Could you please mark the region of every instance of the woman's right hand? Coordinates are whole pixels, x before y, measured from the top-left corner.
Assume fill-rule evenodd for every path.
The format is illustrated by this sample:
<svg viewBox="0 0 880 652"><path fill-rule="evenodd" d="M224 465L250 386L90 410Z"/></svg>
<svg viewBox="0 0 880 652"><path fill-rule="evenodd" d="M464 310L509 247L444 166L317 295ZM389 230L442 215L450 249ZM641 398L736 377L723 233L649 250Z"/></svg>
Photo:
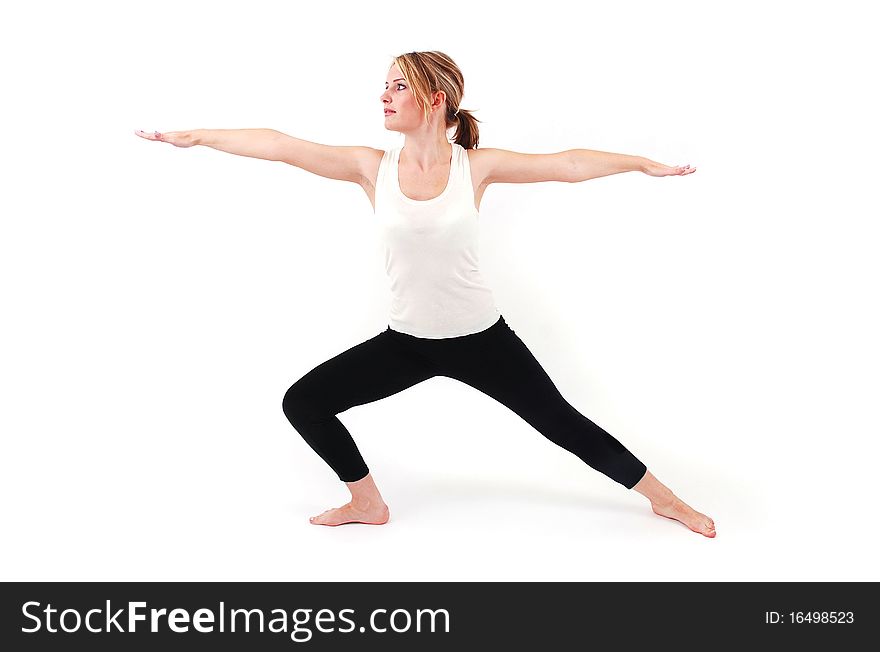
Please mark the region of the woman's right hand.
<svg viewBox="0 0 880 652"><path fill-rule="evenodd" d="M196 144L192 131L184 131L160 132L156 131L151 133L140 130L135 130L135 134L148 140L168 142L177 147L190 147Z"/></svg>

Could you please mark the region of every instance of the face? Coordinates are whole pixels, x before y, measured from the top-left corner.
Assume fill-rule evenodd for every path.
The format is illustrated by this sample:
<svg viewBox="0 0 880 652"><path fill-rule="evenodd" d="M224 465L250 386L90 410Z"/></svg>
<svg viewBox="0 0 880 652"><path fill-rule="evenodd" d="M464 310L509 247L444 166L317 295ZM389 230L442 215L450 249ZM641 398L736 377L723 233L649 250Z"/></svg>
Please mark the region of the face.
<svg viewBox="0 0 880 652"><path fill-rule="evenodd" d="M384 92L380 97L384 109L389 109L395 113L383 114L386 129L402 132L407 132L413 130L424 129L424 119L422 111L417 105L409 84L395 62L389 70L386 79ZM442 111L435 111L431 118L432 123L438 119L442 119ZM442 102L445 96L441 92L434 94L434 102Z"/></svg>
<svg viewBox="0 0 880 652"><path fill-rule="evenodd" d="M409 86L397 64L393 64L389 70L386 80L384 93L380 97L384 109L395 112L384 114L385 128L397 131L402 131L408 126L412 126L420 120L421 116Z"/></svg>

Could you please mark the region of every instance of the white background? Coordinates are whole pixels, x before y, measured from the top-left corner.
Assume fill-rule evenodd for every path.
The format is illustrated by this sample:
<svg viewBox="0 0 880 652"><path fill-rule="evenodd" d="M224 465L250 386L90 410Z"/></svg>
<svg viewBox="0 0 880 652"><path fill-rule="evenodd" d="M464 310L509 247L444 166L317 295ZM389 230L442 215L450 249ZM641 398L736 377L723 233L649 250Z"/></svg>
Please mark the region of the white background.
<svg viewBox="0 0 880 652"><path fill-rule="evenodd" d="M878 580L875 470L878 456L877 157L876 38L861 3L767 2L586 3L492 3L288 3L282 2L20 3L5 14L0 33L4 64L2 118L2 418L0 578L7 580ZM670 165L694 164L694 175L659 178L633 172L582 182L490 185L481 204L481 265L502 313L574 406L616 436L683 500L714 518L718 535L710 540L652 512L649 503L557 447L501 404L458 381L439 377L339 415L357 442L392 513L387 526L313 527L307 517L349 500L347 489L286 420L280 405L286 389L314 366L385 329L391 299L368 198L358 185L319 177L287 164L142 140L133 131L268 127L318 143L390 148L404 137L384 128L380 99L393 54L436 49L451 55L465 74L464 106L481 119L480 146L536 153L582 148L639 155Z"/></svg>

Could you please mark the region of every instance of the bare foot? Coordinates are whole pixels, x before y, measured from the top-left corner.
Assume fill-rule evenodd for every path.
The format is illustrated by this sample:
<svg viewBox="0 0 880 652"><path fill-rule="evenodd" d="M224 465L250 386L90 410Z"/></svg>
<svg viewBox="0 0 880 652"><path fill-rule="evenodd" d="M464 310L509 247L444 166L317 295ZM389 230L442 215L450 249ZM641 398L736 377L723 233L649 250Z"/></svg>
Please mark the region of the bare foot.
<svg viewBox="0 0 880 652"><path fill-rule="evenodd" d="M318 525L336 526L349 523L359 523L380 525L387 523L390 517L389 509L384 502L376 505L371 505L362 509L356 507L350 502L340 507L329 509L319 515L310 517L310 523Z"/></svg>
<svg viewBox="0 0 880 652"><path fill-rule="evenodd" d="M706 515L696 511L675 496L673 496L668 502L652 502L652 509L656 514L679 521L694 531L711 538L716 536L714 521Z"/></svg>

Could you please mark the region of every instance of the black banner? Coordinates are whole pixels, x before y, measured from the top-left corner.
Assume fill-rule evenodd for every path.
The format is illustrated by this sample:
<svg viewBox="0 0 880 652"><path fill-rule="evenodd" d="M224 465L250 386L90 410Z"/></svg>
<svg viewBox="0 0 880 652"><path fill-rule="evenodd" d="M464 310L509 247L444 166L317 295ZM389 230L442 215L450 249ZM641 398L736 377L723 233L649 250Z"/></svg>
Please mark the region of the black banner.
<svg viewBox="0 0 880 652"><path fill-rule="evenodd" d="M876 627L876 582L447 582L191 582L10 582L2 585L0 646L5 650L199 650L203 649L308 650L382 649L387 650L447 650L453 645L469 650L481 645L543 646L549 649L581 649L598 644L616 647L661 642L686 649L713 647L719 644L797 644L802 650L867 641Z"/></svg>

